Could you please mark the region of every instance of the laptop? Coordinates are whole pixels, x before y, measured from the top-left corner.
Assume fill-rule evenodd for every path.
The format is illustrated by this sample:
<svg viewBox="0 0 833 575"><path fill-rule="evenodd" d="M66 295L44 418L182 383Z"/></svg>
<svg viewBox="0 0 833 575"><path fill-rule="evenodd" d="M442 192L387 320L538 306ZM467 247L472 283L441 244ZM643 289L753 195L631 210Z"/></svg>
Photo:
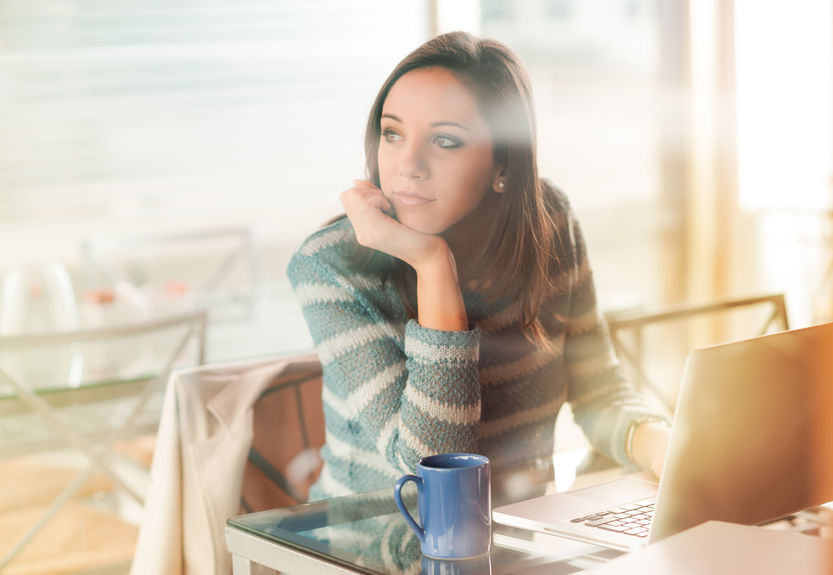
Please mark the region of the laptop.
<svg viewBox="0 0 833 575"><path fill-rule="evenodd" d="M642 472L584 489L547 495L493 509L494 522L558 535L619 550L634 550L711 519L754 526L833 500L833 484L822 485L813 478L823 466L830 465L831 442L822 447L818 423L831 414L821 401L814 401L822 387L833 385L830 365L833 360L833 322L696 349L687 358L661 482L657 483L651 472Z"/></svg>

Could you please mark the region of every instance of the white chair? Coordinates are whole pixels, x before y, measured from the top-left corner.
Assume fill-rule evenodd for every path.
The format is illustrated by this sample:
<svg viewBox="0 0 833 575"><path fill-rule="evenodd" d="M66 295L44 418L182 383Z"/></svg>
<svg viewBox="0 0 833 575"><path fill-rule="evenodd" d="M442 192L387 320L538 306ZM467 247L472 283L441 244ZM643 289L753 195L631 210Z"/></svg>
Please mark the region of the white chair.
<svg viewBox="0 0 833 575"><path fill-rule="evenodd" d="M321 399L321 366L315 354L293 357L278 357L180 370L173 372L167 389L151 472L151 482L131 571L132 575L229 574L232 560L223 542L226 519L241 513L283 506L303 501L320 468L319 448L324 442L324 426Z"/></svg>
<svg viewBox="0 0 833 575"><path fill-rule="evenodd" d="M41 451L65 449L82 454L85 463L76 476L57 496L41 515L0 558L0 570L11 561L79 491L95 472L101 472L123 493L141 504L145 495L120 473L120 458L113 449L118 440L155 430L160 413L152 403L158 398L171 370L183 361L203 363L206 316L205 311L193 311L141 323L115 327L0 337L0 459ZM85 345L105 345L122 340L135 342L137 338L170 341L168 353L142 373L116 374L95 381L83 380L76 387L69 387L65 380L48 383L24 380L15 361L11 367L4 366L4 360L14 359L17 352L37 350L41 362L50 362L50 353L67 345L83 350ZM184 359L183 353L190 350L195 355L193 360Z"/></svg>
<svg viewBox="0 0 833 575"><path fill-rule="evenodd" d="M83 271L83 285L86 290L112 289L121 282L152 292L157 300L179 297L193 297L195 305L208 309L210 321L252 316L256 288L259 280L259 270L252 230L245 226L236 226L150 234L118 234L89 236L82 241Z"/></svg>

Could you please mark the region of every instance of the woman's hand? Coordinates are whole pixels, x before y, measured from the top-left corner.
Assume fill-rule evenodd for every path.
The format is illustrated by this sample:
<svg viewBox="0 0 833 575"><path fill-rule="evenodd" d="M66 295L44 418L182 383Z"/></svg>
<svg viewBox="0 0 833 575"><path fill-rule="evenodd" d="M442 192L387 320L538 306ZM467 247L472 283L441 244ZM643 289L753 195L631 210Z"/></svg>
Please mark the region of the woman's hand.
<svg viewBox="0 0 833 575"><path fill-rule="evenodd" d="M392 206L379 188L364 180L355 180L352 188L339 195L348 217L353 225L358 243L364 246L381 251L406 262L418 271L430 266L433 262L447 260L449 251L445 241L442 237L423 234L402 224L391 216Z"/></svg>
<svg viewBox="0 0 833 575"><path fill-rule="evenodd" d="M354 186L340 195L340 199L354 228L358 243L366 247L378 250L404 261L413 267L417 275L417 297L418 321L423 327L447 331L464 331L469 329L466 312L459 283L455 261L447 243L442 237L423 234L402 224L389 215L393 207L378 188L365 180L355 180Z"/></svg>
<svg viewBox="0 0 833 575"><path fill-rule="evenodd" d="M634 463L652 470L658 479L662 476L670 434L670 429L666 424L655 422L647 422L641 424L634 430L631 449Z"/></svg>

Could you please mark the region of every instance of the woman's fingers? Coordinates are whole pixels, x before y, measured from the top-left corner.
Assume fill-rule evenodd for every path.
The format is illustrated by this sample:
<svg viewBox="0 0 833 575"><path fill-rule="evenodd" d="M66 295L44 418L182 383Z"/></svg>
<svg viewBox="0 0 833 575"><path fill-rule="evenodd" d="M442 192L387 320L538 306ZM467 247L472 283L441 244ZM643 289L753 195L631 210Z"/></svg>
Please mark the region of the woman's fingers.
<svg viewBox="0 0 833 575"><path fill-rule="evenodd" d="M356 180L353 187L339 195L342 203L349 202L356 206L358 202L365 201L373 208L386 210L390 208L390 204L382 193L380 189L363 180Z"/></svg>
<svg viewBox="0 0 833 575"><path fill-rule="evenodd" d="M377 209L383 212L387 212L391 210L391 205L389 201L381 194L376 194L371 196L367 200L368 204L372 207Z"/></svg>
<svg viewBox="0 0 833 575"><path fill-rule="evenodd" d="M441 238L420 233L402 224L391 216L393 206L376 186L364 180L356 180L353 187L342 193L340 197L346 213L352 224L359 244L383 252L407 262L415 268L426 261L438 256L447 259L447 246Z"/></svg>
<svg viewBox="0 0 833 575"><path fill-rule="evenodd" d="M391 235L396 233L400 224L395 220L385 213L391 210L391 205L378 188L363 180L354 181L354 187L340 194L340 199L356 233L357 241L363 246L379 249L388 239Z"/></svg>

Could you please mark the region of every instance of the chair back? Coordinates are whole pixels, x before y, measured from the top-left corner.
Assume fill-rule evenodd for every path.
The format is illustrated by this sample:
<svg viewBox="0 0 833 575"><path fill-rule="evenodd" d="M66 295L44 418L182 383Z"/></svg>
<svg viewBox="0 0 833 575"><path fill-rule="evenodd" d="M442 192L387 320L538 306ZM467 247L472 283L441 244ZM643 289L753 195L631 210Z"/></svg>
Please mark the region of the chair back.
<svg viewBox="0 0 833 575"><path fill-rule="evenodd" d="M146 298L154 300L154 307L164 306L166 302L181 306L184 300L207 309L211 321L250 317L253 311L255 288L259 280L259 270L252 230L245 226L238 226L140 235L120 234L92 236L84 239L82 245L84 268L83 278L85 290L117 289L124 284L138 288Z"/></svg>
<svg viewBox="0 0 833 575"><path fill-rule="evenodd" d="M252 444L244 471L241 498L241 510L245 513L292 505L307 501L309 487L317 479L322 462L318 452L325 442L325 432L322 401L322 379L320 364L296 375L290 374L275 379L260 395L254 407Z"/></svg>
<svg viewBox="0 0 833 575"><path fill-rule="evenodd" d="M6 336L0 335L0 424L0 457L47 449L66 444L68 435L78 434L93 442L116 430L120 438L155 431L159 416L161 393L171 371L177 366L203 364L205 356L206 313L200 309L146 321L108 327ZM80 361L73 377L38 378L42 371L37 364L48 364L70 348ZM15 432L3 432L6 425Z"/></svg>
<svg viewBox="0 0 833 575"><path fill-rule="evenodd" d="M150 484L131 575L176 575L182 573L229 573L232 561L225 547L224 532L227 519L240 514L294 504L306 500L308 487L316 478L321 466L318 449L324 442L324 427L321 397L321 365L316 355L311 353L295 356L278 356L215 364L174 371L168 383L151 471L154 481Z"/></svg>
<svg viewBox="0 0 833 575"><path fill-rule="evenodd" d="M790 329L784 296L781 292L753 296L722 298L703 302L672 305L657 309L610 312L605 315L613 345L629 379L657 399L660 405L673 412L685 359L690 351L697 347L761 335L774 331Z"/></svg>

